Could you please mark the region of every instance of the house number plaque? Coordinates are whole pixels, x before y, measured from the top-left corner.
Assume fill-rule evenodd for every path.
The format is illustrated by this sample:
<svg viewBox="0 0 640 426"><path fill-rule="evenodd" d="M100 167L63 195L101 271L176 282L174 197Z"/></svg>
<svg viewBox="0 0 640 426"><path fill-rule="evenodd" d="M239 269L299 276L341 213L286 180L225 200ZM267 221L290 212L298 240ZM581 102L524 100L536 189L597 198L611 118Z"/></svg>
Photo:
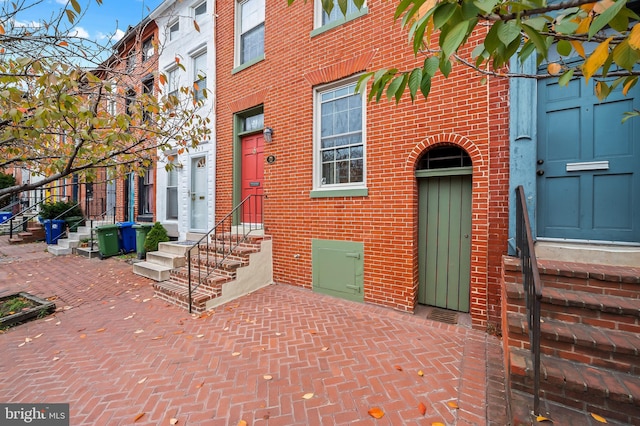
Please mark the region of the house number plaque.
<svg viewBox="0 0 640 426"><path fill-rule="evenodd" d="M266 159L266 160L268 164L272 164L276 161L276 157L273 155L269 155Z"/></svg>

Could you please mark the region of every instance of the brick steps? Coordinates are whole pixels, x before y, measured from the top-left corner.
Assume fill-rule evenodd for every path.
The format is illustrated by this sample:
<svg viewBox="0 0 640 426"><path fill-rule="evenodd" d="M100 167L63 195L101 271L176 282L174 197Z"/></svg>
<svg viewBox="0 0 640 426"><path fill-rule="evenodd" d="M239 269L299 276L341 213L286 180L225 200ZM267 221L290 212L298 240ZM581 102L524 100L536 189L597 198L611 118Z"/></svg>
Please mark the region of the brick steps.
<svg viewBox="0 0 640 426"><path fill-rule="evenodd" d="M541 301L541 398L579 410L594 413L629 424L640 424L640 325L640 267L616 267L547 261L539 261L539 270L543 285ZM510 382L513 390L532 392L533 378L524 292L519 259L503 258L503 334L509 349ZM556 424L562 424L562 419L555 418Z"/></svg>
<svg viewBox="0 0 640 426"><path fill-rule="evenodd" d="M201 244L196 252L191 255L191 271L192 287L198 285L192 296L192 312L201 313L207 309L207 304L223 295L223 285L236 280L238 269L249 265L250 255L260 252L262 241L269 238L261 235L257 236L250 235L233 250L228 250L229 235L226 237L225 244L217 243ZM188 265L171 270L167 281L154 283L155 296L188 310L188 297L189 275ZM232 253L219 264L224 253ZM231 236L233 240L236 236Z"/></svg>
<svg viewBox="0 0 640 426"><path fill-rule="evenodd" d="M587 412L592 412L607 418L615 419L630 424L639 424L640 416L640 380L638 376L596 367L580 364L548 355L541 355L541 397ZM531 392L533 384L533 372L528 350L511 348L510 352L511 382L513 388L522 391Z"/></svg>
<svg viewBox="0 0 640 426"><path fill-rule="evenodd" d="M9 244L15 244L28 243L45 240L45 231L41 224L34 222L30 222L27 226L27 230L23 232L19 232L9 239Z"/></svg>

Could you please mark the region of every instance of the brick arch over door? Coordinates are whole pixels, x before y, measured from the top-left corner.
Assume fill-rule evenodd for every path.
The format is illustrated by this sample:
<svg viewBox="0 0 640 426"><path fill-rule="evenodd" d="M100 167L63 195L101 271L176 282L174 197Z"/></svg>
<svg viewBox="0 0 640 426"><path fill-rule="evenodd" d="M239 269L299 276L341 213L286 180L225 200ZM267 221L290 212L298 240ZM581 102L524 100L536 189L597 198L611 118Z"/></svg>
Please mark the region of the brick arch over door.
<svg viewBox="0 0 640 426"><path fill-rule="evenodd" d="M487 249L489 245L488 237L489 189L489 167L487 155L471 140L463 136L449 133L440 133L426 138L415 146L406 161L406 172L413 174L418 161L425 152L436 146L449 145L456 145L465 150L472 160L472 224L470 302L470 310L473 326L482 329L486 327L488 314L487 309L488 257ZM414 198L413 203L415 207L414 224L414 248L413 252L414 266L414 277L415 301L417 305L418 269L418 217L417 213L418 199L418 190L417 179L414 179Z"/></svg>

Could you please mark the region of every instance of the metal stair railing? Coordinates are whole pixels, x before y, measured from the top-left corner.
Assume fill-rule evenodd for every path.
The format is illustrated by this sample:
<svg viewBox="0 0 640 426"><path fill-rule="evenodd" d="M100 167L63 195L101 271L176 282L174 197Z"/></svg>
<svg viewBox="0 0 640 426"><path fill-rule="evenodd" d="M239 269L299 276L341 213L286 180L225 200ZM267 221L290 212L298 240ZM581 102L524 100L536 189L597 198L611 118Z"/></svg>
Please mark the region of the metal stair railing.
<svg viewBox="0 0 640 426"><path fill-rule="evenodd" d="M540 394L540 340L542 283L540 279L529 217L524 190L522 186L517 186L516 191L517 200L516 205L516 247L518 255L521 259L529 333L530 347L534 375L533 392L534 400L533 415L539 415Z"/></svg>
<svg viewBox="0 0 640 426"><path fill-rule="evenodd" d="M54 195L50 195L37 203L31 206L26 208L11 216L9 220L10 225L9 228L9 238L12 239L14 231L22 228L23 231L26 230L26 225L33 217L37 216L37 212L40 206L54 199ZM24 214L33 211L35 214L34 215L22 220L18 225L14 226L13 223L15 217L20 216L24 216Z"/></svg>
<svg viewBox="0 0 640 426"><path fill-rule="evenodd" d="M218 270L238 246L245 241L250 233L259 229L263 229L263 202L264 196L252 194L243 199L239 204L202 237L186 251L188 280L188 298L189 312L192 313L193 294L197 289L214 271ZM197 266L197 275L193 271L194 265L193 256ZM241 223L234 232L234 223ZM212 248L214 255L210 255ZM196 254L191 253L196 249ZM205 254L202 254L203 249Z"/></svg>

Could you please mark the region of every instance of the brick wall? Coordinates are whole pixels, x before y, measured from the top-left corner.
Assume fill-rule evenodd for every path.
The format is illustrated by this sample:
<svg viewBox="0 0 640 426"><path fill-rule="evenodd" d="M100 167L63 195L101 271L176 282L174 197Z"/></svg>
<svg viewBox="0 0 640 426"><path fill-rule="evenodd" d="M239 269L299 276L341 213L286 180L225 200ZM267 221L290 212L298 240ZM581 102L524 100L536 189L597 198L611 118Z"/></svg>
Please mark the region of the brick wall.
<svg viewBox="0 0 640 426"><path fill-rule="evenodd" d="M474 326L484 328L488 322L498 323L500 316L500 256L506 252L508 201L508 82L491 78L483 85L478 76L460 66L455 66L449 79L435 78L428 101L421 98L412 104L407 93L399 105L385 100L366 106L367 197L309 198L313 185L313 85L341 79L356 72L391 67L410 69L421 64L424 58L415 58L408 46L406 33L392 20L396 2L369 1L367 15L313 37L313 3L297 2L289 8L283 1L266 0L265 60L233 75L234 0L218 0L216 4L217 76L217 218L222 216L232 209L233 114L264 101L265 126L274 128L274 142L265 146L265 155L276 155L276 163L265 165L265 225L273 240L274 281L311 288L312 283L311 264L311 240L315 238L364 242L365 252L365 302L382 305L405 311L413 311L417 300L418 278L417 212L418 202L417 181L414 175L416 162L427 149L440 144L457 144L468 152L473 162L472 256L471 263L471 312Z"/></svg>

